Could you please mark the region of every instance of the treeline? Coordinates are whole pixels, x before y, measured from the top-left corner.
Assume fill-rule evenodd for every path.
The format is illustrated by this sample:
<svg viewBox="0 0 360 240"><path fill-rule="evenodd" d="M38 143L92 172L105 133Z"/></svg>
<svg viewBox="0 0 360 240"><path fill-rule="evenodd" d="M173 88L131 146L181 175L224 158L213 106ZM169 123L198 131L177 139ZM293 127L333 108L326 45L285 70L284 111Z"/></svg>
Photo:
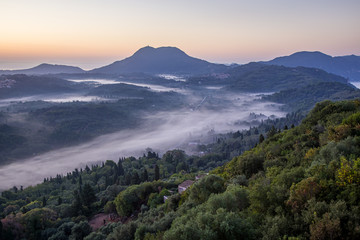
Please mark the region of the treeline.
<svg viewBox="0 0 360 240"><path fill-rule="evenodd" d="M286 117L273 119L269 118L268 119L257 122L257 126L251 127L247 130L238 131L230 133L217 135L215 143L206 145L199 146L199 150L210 152L213 154L219 154L223 156L223 158L230 160L234 157L240 155L244 152L254 147L259 143L265 140L264 139L277 133L294 127L300 124L301 120L307 115L301 111L290 113L285 116Z"/></svg>

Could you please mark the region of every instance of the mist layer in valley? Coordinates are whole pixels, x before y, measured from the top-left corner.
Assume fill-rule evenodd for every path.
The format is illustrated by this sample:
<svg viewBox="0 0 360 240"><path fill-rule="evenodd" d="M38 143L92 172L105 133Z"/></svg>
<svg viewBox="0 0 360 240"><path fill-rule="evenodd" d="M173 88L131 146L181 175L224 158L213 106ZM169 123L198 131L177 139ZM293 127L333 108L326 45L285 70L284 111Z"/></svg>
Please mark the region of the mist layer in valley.
<svg viewBox="0 0 360 240"><path fill-rule="evenodd" d="M261 120L270 117L281 117L287 112L310 109L316 102L328 99L340 100L360 96L360 91L348 85L346 79L314 69L277 67L260 64L249 64L229 69L225 74L216 74L193 76L130 74L106 76L97 74L85 75L30 77L23 75L2 77L4 83L13 91L11 95L4 87L2 91L13 98L3 97L0 102L3 106L5 122L13 116L21 116L24 121L18 123L17 129L27 125L27 119L42 122L46 127L39 126L34 130L28 127L22 131L30 135L40 135L38 149L24 148L19 153L26 153L26 157L13 156L11 163L0 167L0 190L15 186L25 186L38 183L46 177L68 172L74 169L111 159L116 160L120 157L141 156L147 147L161 153L176 148L184 149L189 154L199 154L187 145L191 143L204 144L213 142L216 134L245 129L260 123ZM12 102L15 98L26 103ZM255 92L275 93L269 95ZM41 102L27 102L37 100Z"/></svg>
<svg viewBox="0 0 360 240"><path fill-rule="evenodd" d="M64 148L46 153L0 167L0 191L15 186L24 186L33 185L40 182L46 177L71 171L75 168L79 168L109 159L116 160L120 157L139 156L143 154L146 148L151 148L161 154L168 150L176 148L187 150L188 143L196 141L204 144L213 142L215 134L245 129L255 125L260 121L271 116L281 117L286 114L279 110L279 105L268 102L259 102L259 94L245 94L223 96L224 103L221 108L216 107L212 110L211 106L217 99L211 96L199 97L193 96L194 106L168 112L159 112L145 116L142 124L135 129L119 131L114 133L101 136L89 142L77 146ZM201 105L210 105L203 109ZM197 152L187 152L195 154Z"/></svg>

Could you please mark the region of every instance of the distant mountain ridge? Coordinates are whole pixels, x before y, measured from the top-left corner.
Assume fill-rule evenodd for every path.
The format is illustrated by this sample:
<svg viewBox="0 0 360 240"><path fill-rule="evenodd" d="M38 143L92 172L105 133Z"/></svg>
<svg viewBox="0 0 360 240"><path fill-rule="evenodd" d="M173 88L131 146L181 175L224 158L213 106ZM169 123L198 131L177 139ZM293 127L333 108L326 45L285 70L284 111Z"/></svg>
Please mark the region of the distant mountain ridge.
<svg viewBox="0 0 360 240"><path fill-rule="evenodd" d="M21 74L34 75L55 74L65 73L68 74L75 74L82 73L86 72L82 69L78 67L65 65L49 64L44 63L30 69L12 70L2 70L1 69L0 74Z"/></svg>
<svg viewBox="0 0 360 240"><path fill-rule="evenodd" d="M175 47L163 47L155 48L148 46L137 50L132 56L103 67L98 68L90 71L92 73L106 73L111 74L132 73L139 72L156 74L157 73L189 74L200 73L208 73L220 71L223 71L229 67L221 64L216 64L192 57L191 57L181 50Z"/></svg>
<svg viewBox="0 0 360 240"><path fill-rule="evenodd" d="M278 57L270 61L262 62L262 63L274 65L281 65L289 67L296 67L301 66L305 67L318 68L327 71L327 72L339 75L349 79L351 81L360 81L360 56L353 55L333 57L317 51L315 52L302 51L293 54L289 56Z"/></svg>
<svg viewBox="0 0 360 240"><path fill-rule="evenodd" d="M240 65L233 65L229 66L222 64L217 64L189 56L183 51L175 47L162 47L156 48L148 46L139 49L131 56L108 65L87 71L75 66L48 64L45 63L29 69L11 70L0 70L0 74L22 74L33 75L56 74L79 74L83 73L98 74L124 74L135 73L158 74L181 74L188 75L201 74L224 73ZM278 65L288 67L302 67L317 68L346 78L350 81L360 81L360 56L353 55L333 57L317 51L315 52L301 51L288 56L278 57L269 61L258 62L269 65Z"/></svg>

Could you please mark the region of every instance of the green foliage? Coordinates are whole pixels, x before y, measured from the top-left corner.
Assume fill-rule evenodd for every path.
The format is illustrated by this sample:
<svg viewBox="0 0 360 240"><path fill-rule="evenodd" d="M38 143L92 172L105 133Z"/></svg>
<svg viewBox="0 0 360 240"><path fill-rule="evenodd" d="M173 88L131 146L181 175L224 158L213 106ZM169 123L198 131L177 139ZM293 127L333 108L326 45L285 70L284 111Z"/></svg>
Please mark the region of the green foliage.
<svg viewBox="0 0 360 240"><path fill-rule="evenodd" d="M230 72L230 79L227 80L232 83L226 88L233 91L236 90L245 91L268 92L275 91L298 88L299 89L303 88L309 85L325 82L337 82L347 84L346 79L326 72L321 70L301 67L291 68L280 66L266 65L258 63L252 63L233 68Z"/></svg>
<svg viewBox="0 0 360 240"><path fill-rule="evenodd" d="M347 125L349 125L351 127L358 127L356 126L360 125L360 113L358 112L356 113L355 113L346 118L342 121L342 124Z"/></svg>
<svg viewBox="0 0 360 240"><path fill-rule="evenodd" d="M189 201L191 201L195 203L195 204L199 204L205 202L211 194L216 193L220 193L224 191L225 191L225 184L224 186L225 181L221 177L214 175L210 175L200 179L200 180L192 185L188 191L189 191Z"/></svg>
<svg viewBox="0 0 360 240"><path fill-rule="evenodd" d="M165 232L164 238L167 239L242 239L240 238L250 239L254 239L254 230L251 222L239 214L240 211L248 207L249 203L246 190L239 186L229 186L224 193L218 193L214 192L204 203L194 208L192 208L183 215L175 219L169 230Z"/></svg>
<svg viewBox="0 0 360 240"><path fill-rule="evenodd" d="M3 192L0 198L0 207L2 214L2 234L5 239L166 239L332 239L360 239L360 179L360 134L358 130L359 123L360 102L356 100L345 102L320 102L299 126L282 131L284 123L290 125L286 119L262 123L259 128L219 136L217 143L199 147L212 150L212 154L200 157L190 156L179 150L169 151L161 158L150 150L140 158L120 158L118 163L108 160L101 166L95 165L80 169L76 169L65 176L44 179L44 183L23 189L14 188ZM90 217L104 210L116 218L115 211L120 215L119 222L109 223L93 233L85 217ZM230 162L197 181L181 195L176 193L177 184L185 180L193 179L200 173L196 170L211 168L226 161L231 154L235 156ZM244 150L238 144L253 142L258 143L259 135L269 131L274 126L273 133L254 148L238 156ZM148 182L148 180L161 177L165 180ZM170 197L163 204L163 199L165 195ZM140 183L128 186L131 181ZM295 115L288 119L298 119ZM46 204L41 204L45 198Z"/></svg>
<svg viewBox="0 0 360 240"><path fill-rule="evenodd" d="M291 188L290 189L290 197L287 203L293 210L297 211L301 209L303 209L304 205L305 204L312 198L316 197L316 196L321 190L321 188L314 178L307 178L296 184L293 184Z"/></svg>
<svg viewBox="0 0 360 240"><path fill-rule="evenodd" d="M136 232L137 226L134 222L130 222L129 224L121 225L115 228L113 232L106 238L109 240L133 240L135 232Z"/></svg>
<svg viewBox="0 0 360 240"><path fill-rule="evenodd" d="M354 87L350 86L346 83L334 82L320 82L301 87L294 87L289 89L283 90L277 93L264 97L266 100L279 103L286 104L291 111L304 110L310 110L318 102L326 100L331 100L336 101L350 99L355 99L360 97L360 91Z"/></svg>
<svg viewBox="0 0 360 240"><path fill-rule="evenodd" d="M160 193L151 193L149 196L147 204L150 208L152 208L156 207L161 204L164 203L164 196L169 196L170 194L170 192L166 189L162 189Z"/></svg>
<svg viewBox="0 0 360 240"><path fill-rule="evenodd" d="M90 185L91 184L86 183L83 188L82 193L82 197L83 205L89 208L90 208L92 204L96 201L95 191L94 190Z"/></svg>
<svg viewBox="0 0 360 240"><path fill-rule="evenodd" d="M69 239L72 240L81 240L85 238L85 237L91 233L91 228L87 221L82 221L77 224L74 225L71 230L71 234Z"/></svg>
<svg viewBox="0 0 360 240"><path fill-rule="evenodd" d="M337 184L341 186L345 186L353 184L357 184L356 185L360 184L360 158L357 158L355 161L351 162L347 161L344 157L342 158L341 159L341 166L339 170L337 172Z"/></svg>
<svg viewBox="0 0 360 240"><path fill-rule="evenodd" d="M353 239L359 236L360 219L349 211L359 209L360 189L358 184L360 147L359 142L360 134L357 130L360 105L358 100L343 102L334 102L327 101L317 104L300 126L275 134L253 149L234 159L214 172L223 176L230 182L237 183L239 175L244 174L247 179L249 202L247 216L253 216L260 228L255 231L260 232L263 239L288 239L292 238L305 239Z"/></svg>
<svg viewBox="0 0 360 240"><path fill-rule="evenodd" d="M146 182L139 185L133 185L129 187L123 191L115 198L114 202L116 206L117 213L121 216L130 216L135 210L140 208L141 204L146 203L148 200L151 193L159 192L159 190L167 186L171 186L172 185L159 181L152 182Z"/></svg>
<svg viewBox="0 0 360 240"><path fill-rule="evenodd" d="M91 233L83 239L86 240L102 240L106 239L106 235L102 233L94 232Z"/></svg>
<svg viewBox="0 0 360 240"><path fill-rule="evenodd" d="M56 212L50 209L46 208L36 208L29 211L22 216L21 221L26 227L26 237L29 239L40 239L41 237L41 231L45 229L46 228L53 226L54 222L56 219Z"/></svg>

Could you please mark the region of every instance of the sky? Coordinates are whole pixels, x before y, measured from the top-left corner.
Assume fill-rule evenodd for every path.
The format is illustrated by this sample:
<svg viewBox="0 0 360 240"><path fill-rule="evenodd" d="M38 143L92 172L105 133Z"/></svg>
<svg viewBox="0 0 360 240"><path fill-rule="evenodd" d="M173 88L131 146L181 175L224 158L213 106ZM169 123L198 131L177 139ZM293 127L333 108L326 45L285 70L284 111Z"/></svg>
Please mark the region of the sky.
<svg viewBox="0 0 360 240"><path fill-rule="evenodd" d="M288 55L298 51L320 51L333 56L348 55L353 54L360 55L360 0L354 0L194 0L35 0L0 0L0 69L15 69L32 67L44 62L79 66L85 69L90 69L106 65L129 56L142 47L149 45L154 47L167 46L176 46L191 56L217 63L246 63L252 61L268 60L280 56Z"/></svg>

